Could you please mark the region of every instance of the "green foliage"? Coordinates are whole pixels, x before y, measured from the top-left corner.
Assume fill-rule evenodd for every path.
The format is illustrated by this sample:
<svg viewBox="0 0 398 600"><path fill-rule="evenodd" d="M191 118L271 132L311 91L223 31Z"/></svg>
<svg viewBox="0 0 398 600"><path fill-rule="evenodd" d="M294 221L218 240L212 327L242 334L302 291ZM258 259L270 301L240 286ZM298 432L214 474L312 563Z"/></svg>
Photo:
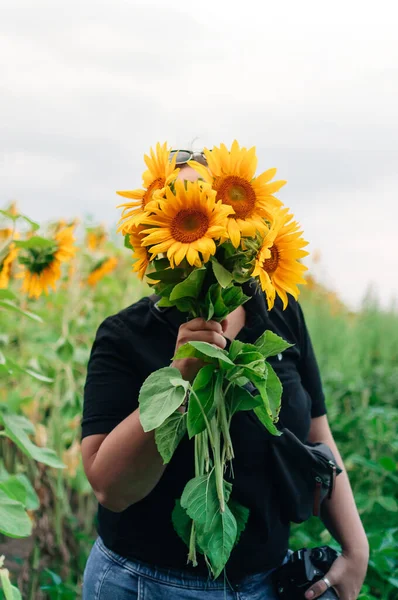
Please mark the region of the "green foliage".
<svg viewBox="0 0 398 600"><path fill-rule="evenodd" d="M205 342L192 341L180 347L174 356L174 360L185 358L198 358L207 362L210 362L214 364L219 364L221 369L227 369L232 367L233 363L229 358L227 352Z"/></svg>
<svg viewBox="0 0 398 600"><path fill-rule="evenodd" d="M181 373L178 369L171 367L166 367L151 374L145 381L141 388L139 396L140 414L140 418L144 431L150 431L162 425L166 419L180 407L184 400L189 383L182 379Z"/></svg>
<svg viewBox="0 0 398 600"><path fill-rule="evenodd" d="M165 464L169 463L179 443L187 431L187 414L176 411L168 417L166 419L155 431L155 439L158 450Z"/></svg>
<svg viewBox="0 0 398 600"><path fill-rule="evenodd" d="M30 422L24 417L15 415L0 414L0 424L4 425L4 430L3 434L9 438L28 456L39 462L55 468L62 468L65 466L53 450L46 448L42 448L36 445L30 440L29 435L34 433L34 428Z"/></svg>
<svg viewBox="0 0 398 600"><path fill-rule="evenodd" d="M213 365L206 365L197 374L193 383L188 408L188 433L190 438L206 429L206 420L209 421L215 413L215 396L214 391L216 375Z"/></svg>
<svg viewBox="0 0 398 600"><path fill-rule="evenodd" d="M32 524L25 510L24 504L12 498L9 494L9 490L0 489L0 532L10 537L19 538L29 536L32 530Z"/></svg>

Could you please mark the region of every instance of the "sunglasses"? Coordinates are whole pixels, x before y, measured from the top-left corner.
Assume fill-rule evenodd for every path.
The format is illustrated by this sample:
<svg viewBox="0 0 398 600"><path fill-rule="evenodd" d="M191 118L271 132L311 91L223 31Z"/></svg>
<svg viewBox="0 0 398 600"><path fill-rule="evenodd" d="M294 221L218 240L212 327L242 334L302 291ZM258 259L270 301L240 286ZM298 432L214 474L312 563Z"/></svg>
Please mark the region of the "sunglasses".
<svg viewBox="0 0 398 600"><path fill-rule="evenodd" d="M176 156L176 166L186 164L189 160L194 160L206 166L207 166L207 162L205 156L203 152L196 152L188 150L172 150L169 157L170 161Z"/></svg>

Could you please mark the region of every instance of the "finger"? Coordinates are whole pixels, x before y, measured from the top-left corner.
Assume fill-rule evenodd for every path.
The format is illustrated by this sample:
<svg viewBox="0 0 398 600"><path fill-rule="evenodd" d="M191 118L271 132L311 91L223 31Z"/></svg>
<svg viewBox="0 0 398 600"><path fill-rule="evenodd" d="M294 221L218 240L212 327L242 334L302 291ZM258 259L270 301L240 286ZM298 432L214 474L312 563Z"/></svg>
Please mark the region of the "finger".
<svg viewBox="0 0 398 600"><path fill-rule="evenodd" d="M225 348L227 343L225 337L215 331L205 331L201 330L199 331L185 331L179 338L179 346L192 341L200 341L209 343L223 349Z"/></svg>
<svg viewBox="0 0 398 600"><path fill-rule="evenodd" d="M311 586L305 593L305 598L309 600L317 598L323 594L324 594L328 587L324 580L322 579L321 579Z"/></svg>
<svg viewBox="0 0 398 600"><path fill-rule="evenodd" d="M228 325L228 319L224 319L221 323L221 325L223 333L225 333L227 329Z"/></svg>
<svg viewBox="0 0 398 600"><path fill-rule="evenodd" d="M196 318L182 325L180 329L186 329L191 331L195 331L208 330L215 331L222 334L223 330L221 324L217 322L212 320L208 321L202 318Z"/></svg>

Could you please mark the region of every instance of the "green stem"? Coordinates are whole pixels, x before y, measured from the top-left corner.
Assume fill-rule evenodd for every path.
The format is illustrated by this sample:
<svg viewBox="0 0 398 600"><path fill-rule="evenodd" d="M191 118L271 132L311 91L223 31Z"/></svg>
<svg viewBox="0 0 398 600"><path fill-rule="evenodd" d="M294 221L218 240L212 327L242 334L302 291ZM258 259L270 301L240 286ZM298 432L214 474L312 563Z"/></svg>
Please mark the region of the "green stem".
<svg viewBox="0 0 398 600"><path fill-rule="evenodd" d="M33 549L31 567L31 576L29 584L29 588L27 600L34 600L36 597L37 588L38 584L40 556L40 550L38 545L36 541Z"/></svg>
<svg viewBox="0 0 398 600"><path fill-rule="evenodd" d="M196 538L195 523L193 522L192 521L189 547L188 562L192 562L192 564L195 568L198 565L196 551Z"/></svg>
<svg viewBox="0 0 398 600"><path fill-rule="evenodd" d="M217 416L214 416L211 422L212 428L212 434L213 440L212 445L214 460L214 465L216 481L217 494L220 504L220 510L222 513L225 512L224 485L223 475L224 471L224 466L221 460L221 451L220 447L221 439L220 432L218 426L218 422Z"/></svg>
<svg viewBox="0 0 398 600"><path fill-rule="evenodd" d="M229 427L230 423L228 421L225 404L225 396L220 404L219 413L220 425L222 433L224 438L223 455L223 463L225 458L230 461L234 458L234 454L232 442L230 434Z"/></svg>
<svg viewBox="0 0 398 600"><path fill-rule="evenodd" d="M206 414L199 399L197 395L191 387L190 389L190 393L194 395L199 406L205 422L207 429L211 445L213 446L214 445L213 440L213 436L211 427Z"/></svg>

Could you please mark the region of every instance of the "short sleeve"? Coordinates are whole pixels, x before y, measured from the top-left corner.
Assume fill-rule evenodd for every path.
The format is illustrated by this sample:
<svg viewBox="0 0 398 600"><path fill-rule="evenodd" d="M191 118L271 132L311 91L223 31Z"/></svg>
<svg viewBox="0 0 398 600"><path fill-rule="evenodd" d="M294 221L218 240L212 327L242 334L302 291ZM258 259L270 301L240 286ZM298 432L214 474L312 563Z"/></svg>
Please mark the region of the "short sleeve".
<svg viewBox="0 0 398 600"><path fill-rule="evenodd" d="M106 319L100 326L97 332L88 364L84 393L83 417L82 422L82 438L95 434L110 433L115 427L138 407L138 396L142 381L135 375L134 360L134 348L129 336L129 331L117 315Z"/></svg>
<svg viewBox="0 0 398 600"><path fill-rule="evenodd" d="M304 316L300 305L297 305L299 313L300 337L300 374L303 386L310 396L312 402L311 415L312 418L321 416L327 414L325 399L319 368L314 351L310 336L306 325Z"/></svg>

